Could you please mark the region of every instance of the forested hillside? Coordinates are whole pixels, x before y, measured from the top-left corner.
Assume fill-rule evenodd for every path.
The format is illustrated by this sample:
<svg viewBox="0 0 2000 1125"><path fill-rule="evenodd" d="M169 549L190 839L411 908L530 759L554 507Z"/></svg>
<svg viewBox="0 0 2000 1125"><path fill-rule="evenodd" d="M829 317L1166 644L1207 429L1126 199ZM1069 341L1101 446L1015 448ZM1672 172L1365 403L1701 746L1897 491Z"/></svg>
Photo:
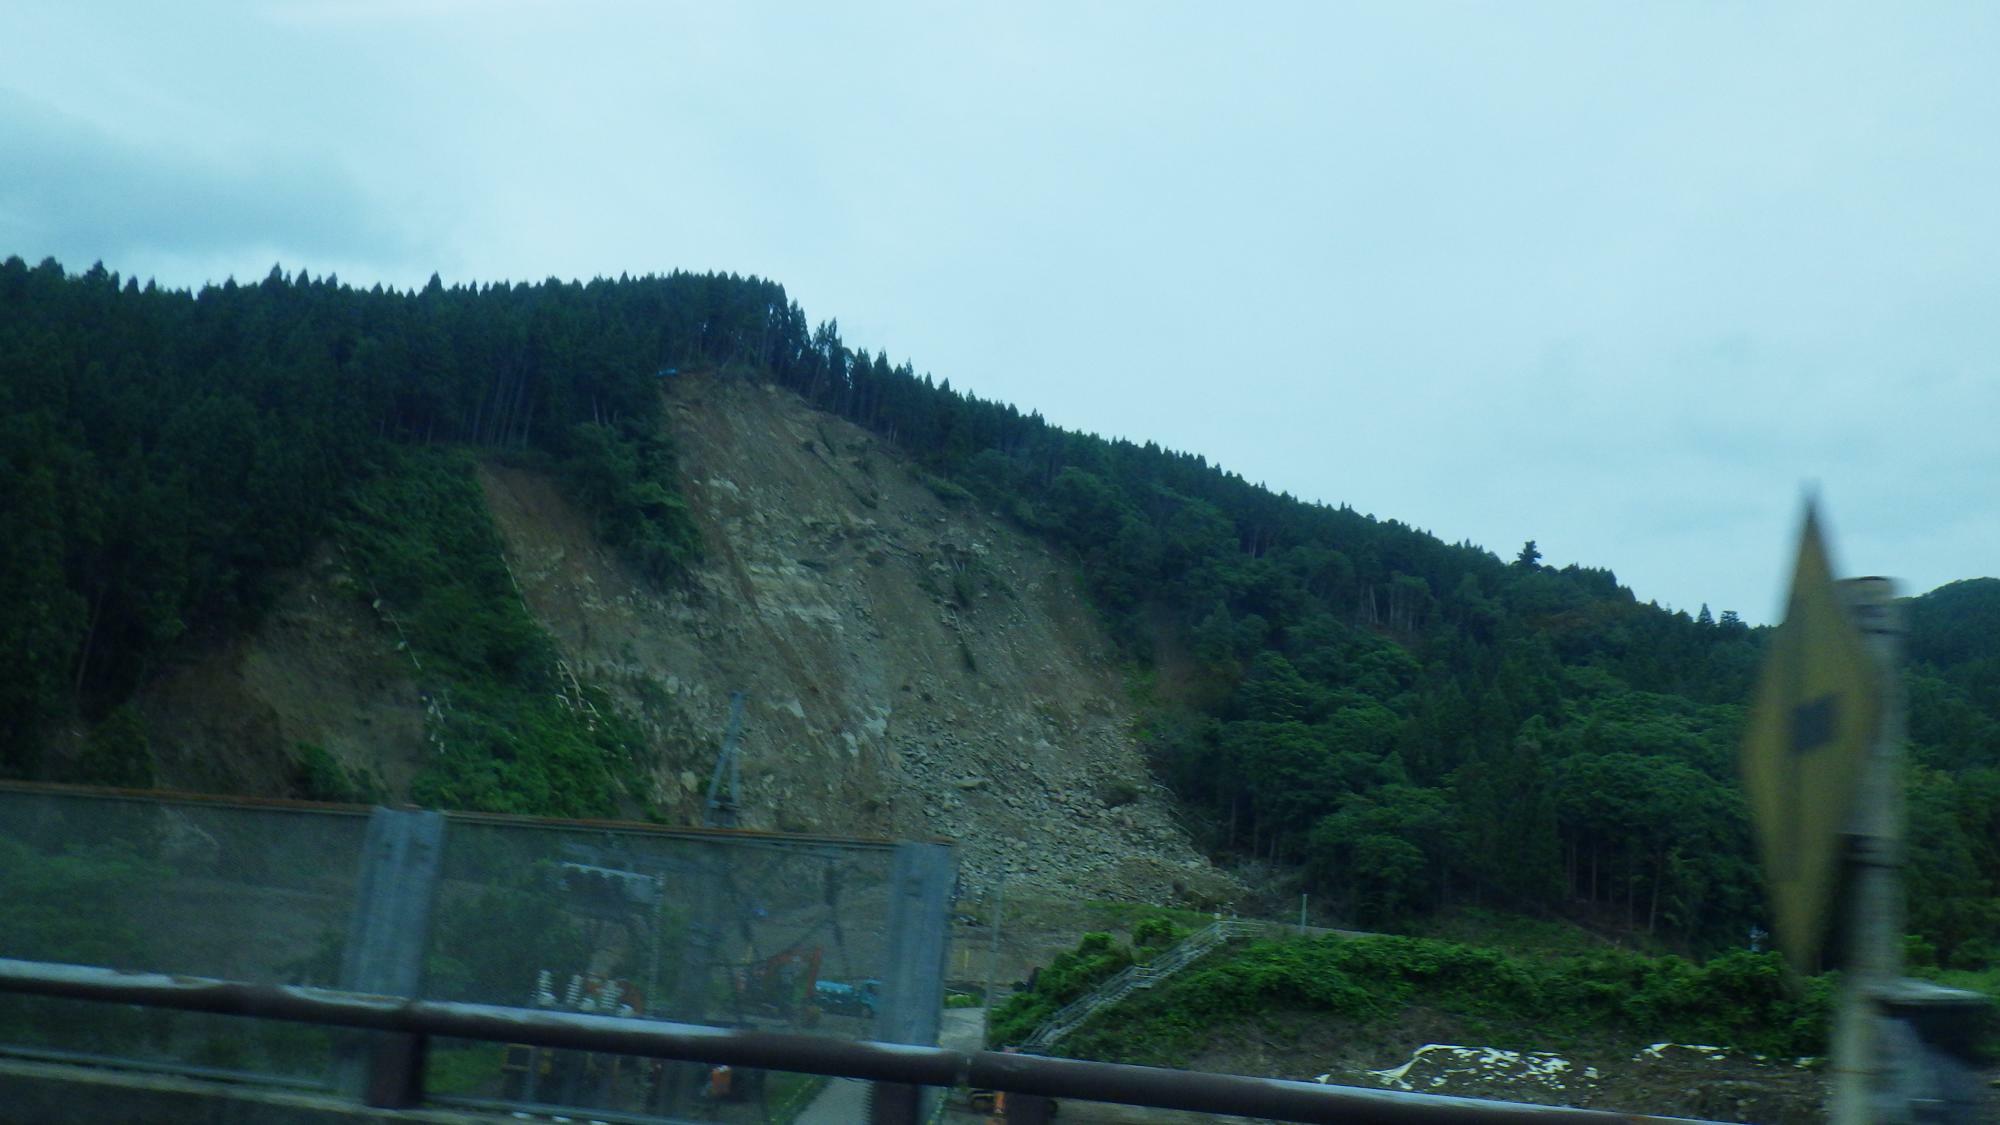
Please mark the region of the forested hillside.
<svg viewBox="0 0 2000 1125"><path fill-rule="evenodd" d="M1741 942L1761 911L1733 755L1762 640L1732 614L1673 612L1637 601L1609 570L1543 567L1532 542L1504 558L1391 521L1272 493L1191 455L1069 432L845 345L832 321L813 329L777 284L720 275L366 292L301 274L186 293L9 258L0 274L0 666L0 766L16 777L45 774L39 739L56 722L93 723L91 780L144 780L121 704L186 634L228 630L257 614L274 576L301 562L333 523L379 529L380 575L432 573L378 525L426 470L399 451L440 445L503 451L555 471L609 542L666 584L696 549L660 423L660 381L696 367L774 382L873 431L928 471L947 501L989 507L1066 548L1137 670L1151 715L1141 732L1158 775L1203 823L1214 851L1290 869L1346 918L1379 925L1460 902L1566 916L1704 951ZM1941 958L1974 965L1992 958L2000 859L1996 671L2000 582L1948 586L1915 602L1911 651L1913 922ZM548 672L504 621L466 635L465 675L528 688ZM492 802L492 788L436 791L451 799ZM565 735L565 761L591 743Z"/></svg>

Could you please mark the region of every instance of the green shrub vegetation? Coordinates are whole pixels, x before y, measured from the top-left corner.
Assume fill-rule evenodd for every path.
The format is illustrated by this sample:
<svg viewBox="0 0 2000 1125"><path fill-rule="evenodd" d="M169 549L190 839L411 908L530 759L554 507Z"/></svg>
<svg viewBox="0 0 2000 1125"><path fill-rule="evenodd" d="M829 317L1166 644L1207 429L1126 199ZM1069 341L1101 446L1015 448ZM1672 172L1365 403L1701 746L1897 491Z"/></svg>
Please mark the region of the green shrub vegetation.
<svg viewBox="0 0 2000 1125"><path fill-rule="evenodd" d="M1186 929L1176 925L1165 916L1153 915L1141 919L1133 925L1131 943L1135 950L1155 950L1170 947L1188 934Z"/></svg>
<svg viewBox="0 0 2000 1125"><path fill-rule="evenodd" d="M600 532L647 574L670 579L697 548L662 428L658 373L664 366L776 361L773 317L790 312L778 287L751 279L683 275L577 284L362 290L276 269L260 283L175 291L123 280L101 266L70 276L52 259L32 268L16 257L0 262L0 542L0 762L0 776L45 777L41 738L52 722L79 717L94 724L117 707L181 636L231 630L262 610L275 575L306 560L358 486L402 450L452 443L534 459L549 467L596 520ZM141 778L141 761L131 754L87 766L125 783Z"/></svg>
<svg viewBox="0 0 2000 1125"><path fill-rule="evenodd" d="M156 967L155 936L134 912L78 910L77 903L140 903L167 873L131 844L114 839L93 841L56 854L45 853L5 836L0 836L0 945L7 957L135 969ZM166 1013L117 1012L107 1020L99 1005L17 996L0 996L0 1041L98 1050L114 1049L142 1041L166 1025Z"/></svg>
<svg viewBox="0 0 2000 1125"><path fill-rule="evenodd" d="M529 615L513 583L481 495L469 454L451 449L391 451L382 468L352 490L349 506L336 520L336 539L357 576L356 590L384 619L425 696L430 745L411 787L411 799L430 807L563 816L610 816L647 800L641 777L645 738L601 690L562 675L554 643Z"/></svg>
<svg viewBox="0 0 2000 1125"><path fill-rule="evenodd" d="M1095 603L1152 690L1142 731L1155 772L1195 815L1212 851L1294 873L1323 909L1362 925L1413 925L1469 907L1573 918L1699 954L1729 949L1766 917L1734 757L1765 636L1732 611L1678 610L1639 601L1608 568L1544 565L1532 540L1510 557L1357 511L1273 493L1196 455L1061 430L1034 413L960 393L882 355L847 348L833 322L793 339L769 375L819 406L868 428L923 467L1070 552ZM1948 965L1984 965L2000 955L1990 938L2000 920L2000 813L2000 605L2000 580L1949 585L1912 602L1911 671L1913 921Z"/></svg>
<svg viewBox="0 0 2000 1125"><path fill-rule="evenodd" d="M1833 992L1832 978L1813 978L1793 988L1776 954L1733 952L1702 962L1606 949L1584 955L1535 957L1428 939L1381 936L1357 939L1330 937L1260 942L1216 954L1109 1010L1062 1042L1064 1055L1179 1066L1210 1044L1211 1035L1240 1021L1288 1012L1364 1025L1389 1023L1416 1006L1483 1030L1497 1047L1560 1049L1585 1042L1631 1047L1665 1040L1723 1045L1776 1056L1800 1057L1824 1053ZM1041 986L1004 1006L995 1022L996 1042L1018 1042L1056 1008L1074 980L1066 977L1045 997ZM1102 953L1077 951L1071 967L1100 972L1107 963Z"/></svg>
<svg viewBox="0 0 2000 1125"><path fill-rule="evenodd" d="M353 804L368 804L387 799L386 787L372 773L350 769L342 764L326 749L315 744L302 742L296 746L297 753L292 786L293 796L306 800Z"/></svg>
<svg viewBox="0 0 2000 1125"><path fill-rule="evenodd" d="M1052 1014L1136 961L1133 948L1117 943L1109 933L1095 932L1086 934L1075 949L1059 954L1036 974L1033 987L1009 998L991 1011L988 1041L995 1046L1017 1043L1025 1039Z"/></svg>
<svg viewBox="0 0 2000 1125"><path fill-rule="evenodd" d="M1293 878L1328 913L1366 926L1415 926L1469 907L1571 919L1701 956L1730 948L1766 916L1733 758L1766 632L1723 612L1643 604L1608 568L1546 565L1534 541L1504 555L1352 509L1276 494L1196 455L1068 431L845 343L832 320L814 327L775 283L720 275L362 291L300 273L182 293L13 258L0 269L0 590L0 773L43 776L37 735L61 720L101 723L180 636L231 627L260 610L272 575L305 559L335 521L376 531L465 492L431 461L441 444L529 459L554 471L612 541L648 574L671 577L697 547L661 428L667 368L769 380L866 429L915 465L945 502L995 510L1065 551L1148 692L1141 734L1153 765L1213 853ZM619 800L623 737L576 724L543 687L544 639L498 609L491 575L452 583L412 534L368 563L437 673L444 748L423 778L419 800L522 811L600 811ZM1911 922L1944 968L1981 968L2000 955L2000 579L1948 585L1912 601L1909 669ZM115 724L86 769L106 777L141 777L146 758ZM470 519L441 526L440 559L485 551ZM965 601L987 591L970 576L950 592Z"/></svg>
<svg viewBox="0 0 2000 1125"><path fill-rule="evenodd" d="M7 905L0 913L0 946L8 957L133 968L147 967L151 946L148 931L125 914L75 910L77 902L138 902L168 874L132 847L114 840L96 841L61 854L47 855L0 835L0 901Z"/></svg>
<svg viewBox="0 0 2000 1125"><path fill-rule="evenodd" d="M104 718L88 735L76 765L76 780L83 783L119 788L151 788L154 782L154 766L150 744L142 719L130 705L120 705Z"/></svg>

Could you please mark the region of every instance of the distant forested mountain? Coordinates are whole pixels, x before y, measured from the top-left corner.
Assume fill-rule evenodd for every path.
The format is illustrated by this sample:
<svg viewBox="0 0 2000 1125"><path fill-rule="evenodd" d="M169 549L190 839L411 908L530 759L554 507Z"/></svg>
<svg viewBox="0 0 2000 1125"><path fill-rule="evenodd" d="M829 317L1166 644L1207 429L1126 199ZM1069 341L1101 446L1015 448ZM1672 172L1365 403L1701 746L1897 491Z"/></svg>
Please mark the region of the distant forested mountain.
<svg viewBox="0 0 2000 1125"><path fill-rule="evenodd" d="M696 367L772 381L877 433L930 473L940 497L992 507L1072 552L1092 596L1127 649L1151 702L1144 737L1156 769L1222 853L1276 866L1359 922L1384 923L1461 902L1565 916L1705 950L1741 942L1762 911L1733 757L1763 637L1730 614L1673 612L1637 601L1609 570L1543 566L1532 541L1507 558L1385 519L1272 493L1194 455L1070 432L845 345L833 321L814 327L773 282L713 274L389 292L274 271L262 283L178 292L11 258L0 266L0 648L0 769L38 774L37 736L54 720L102 721L184 632L227 629L257 612L272 575L301 562L363 481L396 471L398 447L453 443L537 459L556 471L612 543L665 583L697 549L660 424L660 381ZM1914 601L1911 652L1913 923L1944 958L1975 964L1993 957L2000 858L2000 686L2000 582L1954 584Z"/></svg>

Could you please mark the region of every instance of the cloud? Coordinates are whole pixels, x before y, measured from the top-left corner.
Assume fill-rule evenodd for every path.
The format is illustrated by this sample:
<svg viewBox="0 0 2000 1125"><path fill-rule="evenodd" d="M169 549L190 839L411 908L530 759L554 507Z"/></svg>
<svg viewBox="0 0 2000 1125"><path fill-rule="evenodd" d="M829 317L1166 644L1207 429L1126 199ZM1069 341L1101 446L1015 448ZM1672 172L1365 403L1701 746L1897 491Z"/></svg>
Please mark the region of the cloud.
<svg viewBox="0 0 2000 1125"><path fill-rule="evenodd" d="M189 6L0 5L0 75L31 101L0 93L0 251L186 284L295 264L365 284L604 275L679 267L761 273L862 345L1064 424L1198 452L1255 481L1479 542L1506 556L1534 537L1550 562L1610 566L1646 599L1762 615L1781 603L1800 484L1817 480L1846 566L1907 576L1913 588L1993 570L2000 474L1994 320L2000 253L2000 150L1983 115L1999 94L2000 8L1896 10L1860 5L1672 6L1639 19L1562 6L1451 9L1278 3L1248 18L1203 7L1029 3L979 9L903 3L774 6L527 0L198 0Z"/></svg>
<svg viewBox="0 0 2000 1125"><path fill-rule="evenodd" d="M560 7L549 0L282 0L260 6L261 15L273 23L312 27L341 26L378 26L383 24L428 21L491 18L496 11Z"/></svg>
<svg viewBox="0 0 2000 1125"><path fill-rule="evenodd" d="M125 140L45 103L0 88L0 197L0 245L24 256L54 256L74 268L98 259L114 265L136 259L232 260L253 252L299 260L399 260L411 256L414 239L396 227L336 164L300 156L266 152L253 161L215 159Z"/></svg>

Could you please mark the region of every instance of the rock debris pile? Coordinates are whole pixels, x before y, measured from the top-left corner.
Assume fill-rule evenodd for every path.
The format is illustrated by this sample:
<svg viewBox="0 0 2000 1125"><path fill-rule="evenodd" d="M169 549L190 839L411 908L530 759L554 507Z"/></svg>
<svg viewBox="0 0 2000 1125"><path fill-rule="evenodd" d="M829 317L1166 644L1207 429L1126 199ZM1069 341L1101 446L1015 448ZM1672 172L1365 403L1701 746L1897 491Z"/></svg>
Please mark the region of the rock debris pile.
<svg viewBox="0 0 2000 1125"><path fill-rule="evenodd" d="M543 476L493 465L482 478L526 601L581 674L609 688L648 730L657 764L655 803L696 821L732 689L749 692L743 747L745 823L780 830L948 839L957 843L965 890L983 894L1001 879L1056 894L1206 904L1230 901L1238 888L1206 863L1173 819L1171 797L1155 787L1131 733L1133 716L1119 664L1068 562L954 488L925 478L869 433L810 409L790 393L733 378L683 377L667 393L689 504L704 534L704 559L684 590L660 592L634 579Z"/></svg>

